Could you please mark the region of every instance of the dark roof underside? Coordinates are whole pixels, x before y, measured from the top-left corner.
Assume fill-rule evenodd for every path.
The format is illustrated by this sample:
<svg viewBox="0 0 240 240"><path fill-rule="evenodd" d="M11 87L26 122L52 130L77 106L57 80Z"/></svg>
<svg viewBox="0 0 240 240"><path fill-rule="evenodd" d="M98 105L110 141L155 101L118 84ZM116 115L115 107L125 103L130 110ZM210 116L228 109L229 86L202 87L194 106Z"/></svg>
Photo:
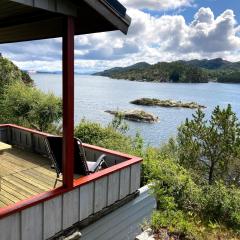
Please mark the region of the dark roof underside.
<svg viewBox="0 0 240 240"><path fill-rule="evenodd" d="M0 43L14 42L32 40L61 37L63 32L63 20L66 15L58 12L50 11L35 7L28 6L17 2L5 0L0 0ZM88 4L88 0L72 0L72 4L76 5L75 28L75 33L76 35L110 31L116 30L120 30L126 34L130 23L130 19L126 14L126 10L120 3L115 0L90 0ZM109 4L113 4L110 7Z"/></svg>

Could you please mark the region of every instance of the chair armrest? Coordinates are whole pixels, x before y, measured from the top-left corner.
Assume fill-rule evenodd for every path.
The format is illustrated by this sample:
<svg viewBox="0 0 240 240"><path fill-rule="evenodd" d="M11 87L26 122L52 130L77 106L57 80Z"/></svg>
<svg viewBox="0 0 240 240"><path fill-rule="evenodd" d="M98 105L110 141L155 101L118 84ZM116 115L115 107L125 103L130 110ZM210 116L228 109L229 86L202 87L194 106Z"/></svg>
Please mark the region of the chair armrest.
<svg viewBox="0 0 240 240"><path fill-rule="evenodd" d="M102 154L97 160L96 162L91 162L87 161L89 169L90 172L93 173L97 171L101 166L102 168L102 166L104 163L107 168L107 165L105 161L105 159L106 155L104 154ZM92 164L89 164L90 163Z"/></svg>

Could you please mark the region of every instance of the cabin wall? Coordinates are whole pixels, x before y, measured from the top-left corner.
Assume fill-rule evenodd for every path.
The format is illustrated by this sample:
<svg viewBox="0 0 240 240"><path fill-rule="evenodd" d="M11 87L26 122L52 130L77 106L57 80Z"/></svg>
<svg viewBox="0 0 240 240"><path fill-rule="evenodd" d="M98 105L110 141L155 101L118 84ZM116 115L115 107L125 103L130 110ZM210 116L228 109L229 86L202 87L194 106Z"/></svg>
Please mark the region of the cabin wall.
<svg viewBox="0 0 240 240"><path fill-rule="evenodd" d="M3 240L33 240L31 239L38 240L47 239L62 231L71 227L75 224L88 218L90 215L95 214L118 201L135 192L140 188L140 163L137 163L128 167L83 185L76 188L62 195L29 208L23 210L0 220L0 239Z"/></svg>

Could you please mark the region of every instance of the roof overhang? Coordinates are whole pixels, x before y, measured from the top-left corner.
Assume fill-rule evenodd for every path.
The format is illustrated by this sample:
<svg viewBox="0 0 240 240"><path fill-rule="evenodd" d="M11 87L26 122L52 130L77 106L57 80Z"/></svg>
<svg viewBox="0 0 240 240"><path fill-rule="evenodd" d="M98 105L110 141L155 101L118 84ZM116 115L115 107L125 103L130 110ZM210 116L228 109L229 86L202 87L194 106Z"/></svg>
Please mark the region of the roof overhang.
<svg viewBox="0 0 240 240"><path fill-rule="evenodd" d="M110 31L119 30L126 34L131 21L130 17L126 14L126 10L117 0L0 0L0 43L5 43L23 41L61 37L63 34L63 19L67 16L72 16L75 20L75 34L77 35Z"/></svg>

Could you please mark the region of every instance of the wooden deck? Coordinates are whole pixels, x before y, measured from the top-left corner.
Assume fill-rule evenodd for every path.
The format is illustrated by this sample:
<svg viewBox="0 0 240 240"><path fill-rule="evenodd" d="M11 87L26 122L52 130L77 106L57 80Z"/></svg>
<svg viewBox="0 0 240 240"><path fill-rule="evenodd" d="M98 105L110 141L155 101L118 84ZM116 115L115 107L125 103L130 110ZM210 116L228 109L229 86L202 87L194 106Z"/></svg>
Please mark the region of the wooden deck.
<svg viewBox="0 0 240 240"><path fill-rule="evenodd" d="M28 152L17 148L13 148L4 152L0 157L0 176L1 180L0 195L0 208L5 207L12 204L28 198L43 192L53 189L55 184L56 176L55 170L50 168L50 161L40 155ZM57 186L58 188L62 183L58 181Z"/></svg>

